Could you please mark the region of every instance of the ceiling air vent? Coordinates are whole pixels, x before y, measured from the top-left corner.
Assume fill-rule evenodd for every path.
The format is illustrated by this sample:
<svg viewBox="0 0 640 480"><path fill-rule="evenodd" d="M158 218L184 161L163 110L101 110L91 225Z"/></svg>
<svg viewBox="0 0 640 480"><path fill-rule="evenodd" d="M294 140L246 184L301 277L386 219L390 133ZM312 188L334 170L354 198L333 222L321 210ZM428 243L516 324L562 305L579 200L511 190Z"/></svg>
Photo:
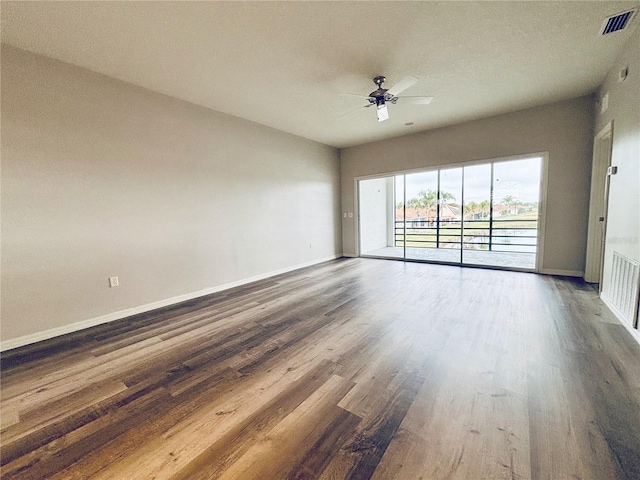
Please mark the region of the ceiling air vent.
<svg viewBox="0 0 640 480"><path fill-rule="evenodd" d="M603 24L601 31L601 35L606 35L618 31L622 30L627 27L635 15L638 9L630 9L632 10L625 11L610 17L606 18Z"/></svg>

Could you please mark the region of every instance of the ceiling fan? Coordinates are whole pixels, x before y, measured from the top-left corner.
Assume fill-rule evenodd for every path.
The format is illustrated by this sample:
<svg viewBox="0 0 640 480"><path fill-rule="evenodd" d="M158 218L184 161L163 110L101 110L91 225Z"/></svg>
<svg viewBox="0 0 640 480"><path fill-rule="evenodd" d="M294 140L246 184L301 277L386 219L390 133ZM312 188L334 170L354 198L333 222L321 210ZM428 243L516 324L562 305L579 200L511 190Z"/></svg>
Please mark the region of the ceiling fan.
<svg viewBox="0 0 640 480"><path fill-rule="evenodd" d="M401 80L389 89L383 88L383 84L387 78L383 76L376 76L372 81L379 87L372 92L367 97L359 95L349 94L344 94L347 96L354 96L366 100L368 104L355 111L359 111L362 108L367 108L375 105L376 107L378 122L381 122L389 118L387 103L396 104L399 99L401 103L409 103L423 105L429 104L433 99L433 97L427 96L399 96L398 94L405 90L419 81L419 79L411 75L407 75ZM355 112L353 111L343 115L343 117Z"/></svg>

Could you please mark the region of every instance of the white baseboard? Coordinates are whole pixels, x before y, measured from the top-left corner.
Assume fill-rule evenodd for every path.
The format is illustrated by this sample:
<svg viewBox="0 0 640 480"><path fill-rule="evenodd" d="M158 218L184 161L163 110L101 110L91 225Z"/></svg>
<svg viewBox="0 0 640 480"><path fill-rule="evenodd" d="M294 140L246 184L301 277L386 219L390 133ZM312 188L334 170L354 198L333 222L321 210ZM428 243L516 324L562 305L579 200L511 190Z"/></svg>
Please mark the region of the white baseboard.
<svg viewBox="0 0 640 480"><path fill-rule="evenodd" d="M351 253L343 253L342 255L343 257L352 258L357 258L358 256L357 254Z"/></svg>
<svg viewBox="0 0 640 480"><path fill-rule="evenodd" d="M173 297L155 302L114 312L101 316L85 320L5 341L0 343L0 351L5 351L70 333L135 315L182 302L247 284L328 261L344 256L342 253L304 263L244 279L194 292Z"/></svg>
<svg viewBox="0 0 640 480"><path fill-rule="evenodd" d="M604 293L600 293L600 298L603 302L620 322L631 334L632 338L634 338L640 345L640 331L634 328L627 320L622 313L610 300Z"/></svg>
<svg viewBox="0 0 640 480"><path fill-rule="evenodd" d="M553 269L541 269L539 273L547 275L565 276L574 277L584 277L584 271L561 270Z"/></svg>

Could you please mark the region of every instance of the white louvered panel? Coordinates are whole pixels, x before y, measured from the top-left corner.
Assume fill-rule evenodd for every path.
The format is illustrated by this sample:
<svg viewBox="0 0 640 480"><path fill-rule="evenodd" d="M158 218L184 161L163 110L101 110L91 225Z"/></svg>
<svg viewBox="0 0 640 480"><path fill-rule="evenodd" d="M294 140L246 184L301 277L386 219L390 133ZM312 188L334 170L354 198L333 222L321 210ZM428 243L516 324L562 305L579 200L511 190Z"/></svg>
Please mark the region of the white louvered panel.
<svg viewBox="0 0 640 480"><path fill-rule="evenodd" d="M640 290L640 263L615 252L613 254L613 261L610 299L613 304L630 324L635 326Z"/></svg>

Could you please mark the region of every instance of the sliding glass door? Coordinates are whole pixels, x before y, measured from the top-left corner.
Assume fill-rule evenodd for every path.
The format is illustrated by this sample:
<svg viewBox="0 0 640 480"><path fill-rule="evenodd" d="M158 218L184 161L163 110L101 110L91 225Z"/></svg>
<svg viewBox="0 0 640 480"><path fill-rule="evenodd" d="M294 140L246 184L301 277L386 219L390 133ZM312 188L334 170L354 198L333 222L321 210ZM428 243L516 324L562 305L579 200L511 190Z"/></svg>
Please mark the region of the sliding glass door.
<svg viewBox="0 0 640 480"><path fill-rule="evenodd" d="M462 168L437 170L406 175L406 187L407 197L404 209L406 217L406 258L412 260L421 260L448 263L460 263L461 218Z"/></svg>
<svg viewBox="0 0 640 480"><path fill-rule="evenodd" d="M473 265L526 270L535 270L538 251L539 214L542 159L538 156L513 160L480 163L453 168L446 168L358 181L360 253L364 256L370 256L463 265Z"/></svg>

